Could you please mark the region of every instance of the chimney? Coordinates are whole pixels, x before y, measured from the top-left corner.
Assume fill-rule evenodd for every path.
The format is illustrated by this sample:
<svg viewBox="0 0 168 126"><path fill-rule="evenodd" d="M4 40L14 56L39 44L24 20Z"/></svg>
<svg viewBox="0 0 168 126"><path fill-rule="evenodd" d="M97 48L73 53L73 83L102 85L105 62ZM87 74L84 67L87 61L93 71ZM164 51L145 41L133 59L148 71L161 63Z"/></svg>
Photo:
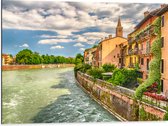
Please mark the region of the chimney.
<svg viewBox="0 0 168 126"><path fill-rule="evenodd" d="M160 7L163 8L167 6L166 4L161 4Z"/></svg>
<svg viewBox="0 0 168 126"><path fill-rule="evenodd" d="M146 17L149 13L149 11L145 11L144 13L144 17Z"/></svg>
<svg viewBox="0 0 168 126"><path fill-rule="evenodd" d="M113 38L112 37L112 35L109 35L109 39Z"/></svg>

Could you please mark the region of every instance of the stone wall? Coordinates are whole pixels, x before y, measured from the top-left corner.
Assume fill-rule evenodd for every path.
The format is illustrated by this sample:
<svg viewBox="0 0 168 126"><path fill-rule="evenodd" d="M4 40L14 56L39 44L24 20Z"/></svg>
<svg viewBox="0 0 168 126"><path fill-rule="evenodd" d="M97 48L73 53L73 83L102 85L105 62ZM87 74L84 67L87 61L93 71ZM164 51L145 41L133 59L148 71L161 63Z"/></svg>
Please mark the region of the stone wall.
<svg viewBox="0 0 168 126"><path fill-rule="evenodd" d="M90 95L91 97L100 103L104 106L106 106L110 112L114 113L114 115L118 116L121 120L125 121L126 120L132 121L145 120L163 120L164 115L166 112L166 111L156 106L140 101L135 100L134 97L134 91L123 87L118 86L114 86L111 84L102 80L92 78L92 77L87 75L80 72L78 72L77 75L76 79L77 79L79 85L85 89Z"/></svg>
<svg viewBox="0 0 168 126"><path fill-rule="evenodd" d="M52 68L67 67L74 67L74 64L42 64L38 65L4 65L2 66L2 70L15 70L28 69L32 69L47 68Z"/></svg>

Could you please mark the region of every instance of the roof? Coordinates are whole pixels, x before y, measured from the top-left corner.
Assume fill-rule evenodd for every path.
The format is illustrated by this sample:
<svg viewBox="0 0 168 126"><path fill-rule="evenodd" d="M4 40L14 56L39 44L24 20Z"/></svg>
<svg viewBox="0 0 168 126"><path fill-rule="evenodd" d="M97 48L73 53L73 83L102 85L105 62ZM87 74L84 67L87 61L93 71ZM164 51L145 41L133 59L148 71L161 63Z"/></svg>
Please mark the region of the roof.
<svg viewBox="0 0 168 126"><path fill-rule="evenodd" d="M157 9L156 9L152 11L144 18L135 26L135 30L134 30L130 33L128 35L132 34L134 32L140 27L149 19L154 16L159 16L166 12L167 10L168 12L168 5L165 5L164 7Z"/></svg>
<svg viewBox="0 0 168 126"><path fill-rule="evenodd" d="M168 5L165 6L165 7L160 10L160 11L156 14L160 16L161 15L167 11L168 11Z"/></svg>
<svg viewBox="0 0 168 126"><path fill-rule="evenodd" d="M118 36L112 38L110 38L103 40L99 43L100 45L103 41L108 40L118 38L122 38L127 40L127 38Z"/></svg>
<svg viewBox="0 0 168 126"><path fill-rule="evenodd" d="M158 12L162 9L160 8L158 9L156 9L149 13L144 19L139 22L140 23L136 25L135 28L136 29L143 25L146 21L155 15L156 17L157 15L156 16L157 12Z"/></svg>

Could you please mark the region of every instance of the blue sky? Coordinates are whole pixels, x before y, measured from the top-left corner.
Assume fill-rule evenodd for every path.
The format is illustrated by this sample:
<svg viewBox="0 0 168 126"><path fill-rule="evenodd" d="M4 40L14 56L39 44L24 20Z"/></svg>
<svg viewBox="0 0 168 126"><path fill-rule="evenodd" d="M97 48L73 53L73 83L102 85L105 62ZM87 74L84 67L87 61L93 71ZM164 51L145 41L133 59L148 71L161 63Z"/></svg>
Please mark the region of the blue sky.
<svg viewBox="0 0 168 126"><path fill-rule="evenodd" d="M124 37L127 37L127 34L130 33L138 22L143 19L143 15L144 11L150 11L161 6L158 4L137 4L129 3L131 4L117 3L96 3L64 2L47 1L36 2L32 0L28 1L22 0L15 1L9 0L3 0L2 5L2 52L11 54L16 55L21 49L28 48L41 54L50 54L67 56L74 56L78 53L83 53L84 49L91 47L95 44L99 42L101 38L103 38L111 34L115 37L115 30L117 23L118 18L120 15L122 25L124 29Z"/></svg>

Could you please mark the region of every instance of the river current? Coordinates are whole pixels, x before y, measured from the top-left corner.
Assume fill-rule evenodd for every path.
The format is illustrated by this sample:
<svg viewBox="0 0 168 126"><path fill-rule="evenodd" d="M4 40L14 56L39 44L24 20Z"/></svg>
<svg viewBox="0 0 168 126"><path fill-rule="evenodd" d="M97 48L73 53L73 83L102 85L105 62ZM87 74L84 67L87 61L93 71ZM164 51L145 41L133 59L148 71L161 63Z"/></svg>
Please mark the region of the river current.
<svg viewBox="0 0 168 126"><path fill-rule="evenodd" d="M118 120L87 95L81 88L77 86L74 77L73 68L46 68L44 69L18 70L16 71L3 71L2 74L2 123L45 123L74 122L113 122Z"/></svg>

